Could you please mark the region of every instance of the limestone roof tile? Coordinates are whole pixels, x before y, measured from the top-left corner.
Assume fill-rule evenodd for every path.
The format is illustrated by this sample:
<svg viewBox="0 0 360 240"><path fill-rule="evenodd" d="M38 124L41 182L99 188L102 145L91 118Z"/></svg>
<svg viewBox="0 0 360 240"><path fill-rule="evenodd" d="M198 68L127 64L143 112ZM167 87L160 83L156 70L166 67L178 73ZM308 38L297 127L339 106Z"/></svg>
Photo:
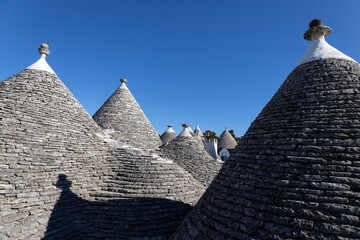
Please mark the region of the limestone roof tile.
<svg viewBox="0 0 360 240"><path fill-rule="evenodd" d="M219 150L223 148L230 149L234 149L236 147L237 143L233 137L226 128L225 129L220 136L220 137L218 141L218 150L221 151Z"/></svg>
<svg viewBox="0 0 360 240"><path fill-rule="evenodd" d="M171 239L360 239L359 219L360 207L359 143L360 135L360 64L348 59L331 57L305 62L295 68L252 124L194 209L190 213L174 234Z"/></svg>
<svg viewBox="0 0 360 240"><path fill-rule="evenodd" d="M168 125L168 128L160 137L161 140L163 145L167 144L168 143L172 140L177 136L176 132L172 129L172 125Z"/></svg>
<svg viewBox="0 0 360 240"><path fill-rule="evenodd" d="M107 100L97 112L93 115L93 119L98 123L100 127L110 132L113 137L122 142L137 147L145 149L154 149L158 147L162 144L159 136L149 121L139 105L131 93L126 85L126 80L122 79L122 83L119 87Z"/></svg>
<svg viewBox="0 0 360 240"><path fill-rule="evenodd" d="M222 165L220 162L216 161L205 151L203 143L198 141L193 137L189 131L189 125L183 124L184 129L180 134L166 145L162 146L163 151L163 155L173 160L187 171L192 174L193 177L199 181L205 186L207 187L218 172Z"/></svg>
<svg viewBox="0 0 360 240"><path fill-rule="evenodd" d="M1 214L0 239L40 239L44 239L145 238L163 239L168 237L197 201L204 190L203 185L181 167L172 161L147 152L127 146L123 146L105 134L56 75L43 69L26 69L21 72L0 82L0 206Z"/></svg>

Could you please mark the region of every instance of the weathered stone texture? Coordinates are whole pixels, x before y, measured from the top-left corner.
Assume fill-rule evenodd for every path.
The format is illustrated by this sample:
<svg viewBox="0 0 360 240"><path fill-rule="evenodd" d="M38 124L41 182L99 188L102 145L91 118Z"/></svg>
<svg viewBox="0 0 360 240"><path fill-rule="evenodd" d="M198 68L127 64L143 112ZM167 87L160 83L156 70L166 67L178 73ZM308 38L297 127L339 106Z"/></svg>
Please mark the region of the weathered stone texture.
<svg viewBox="0 0 360 240"><path fill-rule="evenodd" d="M25 70L0 83L0 123L1 127L0 136L0 207L1 211L0 224L0 238L20 239L41 238L46 229L47 221L60 192L55 186L59 174L66 174L73 182L73 188L79 196L84 197L88 196L86 189L97 189L94 183L99 182L99 177L96 173L97 163L101 164L107 149L94 133L102 130L92 122L91 118L79 103L55 75L44 71L30 70Z"/></svg>
<svg viewBox="0 0 360 240"><path fill-rule="evenodd" d="M32 70L25 70L0 83L0 204L0 239L95 239L114 238L121 239L149 237L159 239L167 238L201 195L204 189L202 185L183 169L172 162L146 153L136 154L132 149L116 149L109 146L98 135L103 132L59 79L53 74L44 71Z"/></svg>
<svg viewBox="0 0 360 240"><path fill-rule="evenodd" d="M360 239L360 176L359 172L360 152L360 65L352 61L337 59L326 59L305 63L294 69L274 96L253 123L228 161L224 165L204 195L179 228L172 239L342 239Z"/></svg>
<svg viewBox="0 0 360 240"><path fill-rule="evenodd" d="M202 183L206 187L208 186L219 171L222 165L223 164L215 160L205 151L202 141L200 144L194 137L179 136L178 136L166 145L162 146L163 151L163 155L173 160L187 171L192 174L192 176Z"/></svg>
<svg viewBox="0 0 360 240"><path fill-rule="evenodd" d="M173 139L177 137L177 134L174 132L165 131L160 137L161 140L163 145L165 145L172 141Z"/></svg>
<svg viewBox="0 0 360 240"><path fill-rule="evenodd" d="M111 136L117 140L135 147L142 148L156 148L160 147L162 143L158 135L145 115L137 102L124 82L120 86L96 113L94 114L93 118L103 129L114 130L110 132Z"/></svg>
<svg viewBox="0 0 360 240"><path fill-rule="evenodd" d="M218 141L218 151L219 151L223 148L229 149L233 149L235 148L237 144L235 140L231 134L225 129L221 135L220 134L220 139Z"/></svg>

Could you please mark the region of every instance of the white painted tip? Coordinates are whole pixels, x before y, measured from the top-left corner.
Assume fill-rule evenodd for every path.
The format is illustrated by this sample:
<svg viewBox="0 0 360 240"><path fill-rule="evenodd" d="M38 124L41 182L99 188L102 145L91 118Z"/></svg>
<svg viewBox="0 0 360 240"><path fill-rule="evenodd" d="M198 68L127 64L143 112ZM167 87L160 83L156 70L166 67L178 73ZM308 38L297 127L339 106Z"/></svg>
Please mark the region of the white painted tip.
<svg viewBox="0 0 360 240"><path fill-rule="evenodd" d="M344 54L335 48L330 45L326 42L324 37L320 37L322 38L315 39L313 40L304 55L297 64L296 67L307 62L313 61L316 60L333 58L342 59L348 60L356 62L355 60L348 56Z"/></svg>
<svg viewBox="0 0 360 240"><path fill-rule="evenodd" d="M175 132L170 125L169 127L166 131L166 132L171 133L175 133Z"/></svg>
<svg viewBox="0 0 360 240"><path fill-rule="evenodd" d="M352 61L356 62L355 60L344 54L330 45L325 41L325 37L332 32L331 28L326 26L322 25L322 19L314 19L309 23L309 28L304 34L304 39L312 42L304 55L300 60L296 66L296 67L307 62L324 59L334 58L339 59L343 59Z"/></svg>
<svg viewBox="0 0 360 240"><path fill-rule="evenodd" d="M188 128L190 127L184 127L183 131L179 134L179 136L184 137L192 137L192 136L189 131Z"/></svg>
<svg viewBox="0 0 360 240"><path fill-rule="evenodd" d="M120 89L127 89L128 90L127 86L126 86L125 82L122 82L120 86Z"/></svg>
<svg viewBox="0 0 360 240"><path fill-rule="evenodd" d="M38 50L41 55L40 59L33 64L26 68L27 69L33 69L37 70L46 71L52 73L56 75L55 73L46 61L46 56L50 54L49 46L47 44L43 43L43 45L42 43L39 49L38 47Z"/></svg>
<svg viewBox="0 0 360 240"><path fill-rule="evenodd" d="M190 124L189 126L185 128L188 130L191 134L191 132L194 133L194 131L190 128Z"/></svg>
<svg viewBox="0 0 360 240"><path fill-rule="evenodd" d="M25 69L33 69L37 70L46 71L52 73L56 75L56 74L53 70L49 65L46 60L46 56L45 54L41 54L41 56L39 60L38 60L34 63Z"/></svg>

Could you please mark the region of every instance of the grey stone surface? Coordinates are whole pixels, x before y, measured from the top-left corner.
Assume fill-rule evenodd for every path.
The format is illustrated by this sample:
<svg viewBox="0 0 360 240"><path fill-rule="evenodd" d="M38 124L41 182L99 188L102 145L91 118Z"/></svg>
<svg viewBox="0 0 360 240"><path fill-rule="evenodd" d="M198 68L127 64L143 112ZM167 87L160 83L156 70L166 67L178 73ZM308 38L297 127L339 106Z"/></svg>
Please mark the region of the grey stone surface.
<svg viewBox="0 0 360 240"><path fill-rule="evenodd" d="M207 187L211 182L215 176L219 171L223 163L216 161L205 151L203 143L199 143L195 137L191 136L183 136L180 133L176 138L166 145L161 146L163 150L163 155L173 160L187 171L192 174L193 177L199 181L205 186Z"/></svg>
<svg viewBox="0 0 360 240"><path fill-rule="evenodd" d="M197 135L196 134L190 127L192 125L186 124L182 124L182 126L188 130L188 131L200 145L203 143L202 137Z"/></svg>
<svg viewBox="0 0 360 240"><path fill-rule="evenodd" d="M94 114L93 119L98 123L101 128L106 129L111 133L112 137L124 143L129 144L135 147L153 149L160 147L162 143L158 135L145 115L137 102L129 90L124 81L120 86L109 98L98 111Z"/></svg>
<svg viewBox="0 0 360 240"><path fill-rule="evenodd" d="M218 151L219 151L223 148L229 149L233 149L235 148L237 144L235 140L231 134L229 133L227 129L226 128L220 136L220 139L218 141Z"/></svg>
<svg viewBox="0 0 360 240"><path fill-rule="evenodd" d="M160 137L161 140L163 145L166 145L167 144L175 138L177 137L177 135L172 129L172 125L168 125L169 129L164 132Z"/></svg>
<svg viewBox="0 0 360 240"><path fill-rule="evenodd" d="M163 159L153 154L140 153L128 148L113 148L98 136L102 131L56 75L45 71L33 70L24 70L0 83L0 235L0 239L104 239L108 238L127 239L135 238L162 239L167 238L201 195L204 189L201 184L182 168L168 159Z"/></svg>
<svg viewBox="0 0 360 240"><path fill-rule="evenodd" d="M360 239L359 211L360 207L360 176L359 172L360 158L360 65L356 62L339 59L325 59L305 63L294 69L280 88L252 124L229 159L224 164L221 170L196 206L177 230L171 239Z"/></svg>

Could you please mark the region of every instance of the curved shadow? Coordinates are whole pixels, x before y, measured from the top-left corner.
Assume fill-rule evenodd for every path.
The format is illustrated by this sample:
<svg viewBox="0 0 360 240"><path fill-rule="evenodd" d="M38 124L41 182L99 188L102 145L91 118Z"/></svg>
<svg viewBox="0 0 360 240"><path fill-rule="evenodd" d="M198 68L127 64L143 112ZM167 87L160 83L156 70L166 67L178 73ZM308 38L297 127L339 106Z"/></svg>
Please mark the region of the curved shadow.
<svg viewBox="0 0 360 240"><path fill-rule="evenodd" d="M166 239L170 236L192 208L190 205L179 201L175 201L161 198L142 198L120 199L111 199L108 201L89 201L79 197L71 191L71 181L67 180L66 175L58 175L58 180L56 186L61 189L61 194L57 202L54 207L49 219L44 239L125 239Z"/></svg>

